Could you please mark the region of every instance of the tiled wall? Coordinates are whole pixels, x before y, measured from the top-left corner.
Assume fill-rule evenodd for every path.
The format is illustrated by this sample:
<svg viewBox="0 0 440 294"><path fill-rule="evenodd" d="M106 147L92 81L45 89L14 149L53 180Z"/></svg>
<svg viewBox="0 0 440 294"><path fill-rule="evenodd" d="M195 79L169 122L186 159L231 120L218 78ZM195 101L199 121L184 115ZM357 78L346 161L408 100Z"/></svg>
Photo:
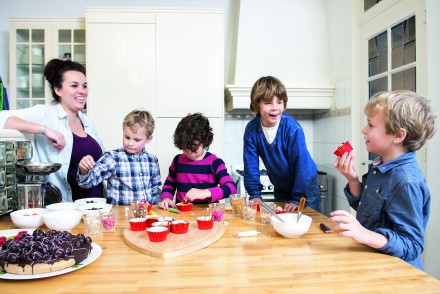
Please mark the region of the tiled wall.
<svg viewBox="0 0 440 294"><path fill-rule="evenodd" d="M332 164L335 159L334 151L338 145L350 139L352 134L351 121L351 80L347 80L336 84L334 99L334 109L321 115L315 116L314 125L314 135L313 140L314 152L313 156L319 170L325 171L328 174L334 176L333 209L342 209L351 211L344 194L343 190L347 182L345 178L334 168Z"/></svg>
<svg viewBox="0 0 440 294"><path fill-rule="evenodd" d="M341 209L350 210L343 192L343 189L347 181L332 165L334 158L333 152L339 144L351 138L351 115L350 111L351 103L351 80L346 80L337 84L335 90L335 101L333 110L318 114L311 114L297 113L297 111L289 110L288 113L294 116L303 127L305 134L307 146L319 169L335 177L334 188L334 209ZM237 164L242 164L243 144L243 135L247 123L254 117L249 110L241 110L225 114L225 150L223 158L230 172L231 166Z"/></svg>

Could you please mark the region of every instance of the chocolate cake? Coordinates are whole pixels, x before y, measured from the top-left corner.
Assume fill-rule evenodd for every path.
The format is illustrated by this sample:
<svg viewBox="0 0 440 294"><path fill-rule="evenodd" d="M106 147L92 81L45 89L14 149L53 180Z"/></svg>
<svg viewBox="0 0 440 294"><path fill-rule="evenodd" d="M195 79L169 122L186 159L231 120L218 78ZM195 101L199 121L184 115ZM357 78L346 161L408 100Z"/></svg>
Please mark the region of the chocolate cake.
<svg viewBox="0 0 440 294"><path fill-rule="evenodd" d="M32 234L25 233L17 236L17 237L6 241L0 248L0 267L3 271L14 274L37 274L51 272L66 268L81 262L87 258L92 249L92 241L90 237L87 237L82 234L74 235L65 231L64 232L52 230L45 232L40 229L36 229Z"/></svg>

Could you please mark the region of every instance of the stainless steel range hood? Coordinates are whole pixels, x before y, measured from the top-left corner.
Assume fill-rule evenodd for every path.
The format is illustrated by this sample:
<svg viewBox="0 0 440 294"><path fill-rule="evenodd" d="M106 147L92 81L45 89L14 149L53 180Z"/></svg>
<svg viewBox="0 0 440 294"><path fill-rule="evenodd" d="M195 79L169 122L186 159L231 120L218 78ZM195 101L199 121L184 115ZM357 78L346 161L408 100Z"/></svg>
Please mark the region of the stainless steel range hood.
<svg viewBox="0 0 440 294"><path fill-rule="evenodd" d="M280 79L286 86L288 97L287 109L326 110L332 108L334 89L330 76L326 16L326 9L325 0L298 0L294 1L276 0L269 1L257 0L240 0L237 5L237 17L235 31L234 49L231 55L231 73L225 91L226 111L232 111L238 109L249 109L251 88L253 84L259 77L271 75Z"/></svg>

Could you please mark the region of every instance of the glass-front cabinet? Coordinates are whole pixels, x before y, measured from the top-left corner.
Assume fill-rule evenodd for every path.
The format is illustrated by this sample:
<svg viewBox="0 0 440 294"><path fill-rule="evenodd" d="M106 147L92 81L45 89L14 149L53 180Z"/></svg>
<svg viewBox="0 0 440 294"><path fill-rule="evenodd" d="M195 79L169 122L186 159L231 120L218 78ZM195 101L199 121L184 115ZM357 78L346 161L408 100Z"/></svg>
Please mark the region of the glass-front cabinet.
<svg viewBox="0 0 440 294"><path fill-rule="evenodd" d="M10 20L10 89L11 93L10 101L11 109L20 109L30 107L39 104L51 103L52 99L50 91L44 78L44 68L46 63L53 58L57 58L66 60L69 59L80 62L84 65L86 61L85 22L83 19L68 20L55 20L47 19L43 20L13 19Z"/></svg>

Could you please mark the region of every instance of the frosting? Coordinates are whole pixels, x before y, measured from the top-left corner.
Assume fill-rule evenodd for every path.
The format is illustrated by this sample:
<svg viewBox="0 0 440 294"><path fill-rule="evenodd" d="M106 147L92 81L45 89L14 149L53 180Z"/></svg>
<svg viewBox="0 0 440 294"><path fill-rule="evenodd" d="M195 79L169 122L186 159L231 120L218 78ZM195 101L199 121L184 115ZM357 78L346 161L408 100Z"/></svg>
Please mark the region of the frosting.
<svg viewBox="0 0 440 294"><path fill-rule="evenodd" d="M52 264L59 261L73 259L75 260L75 264L80 262L87 258L92 248L92 242L91 238L82 234L74 235L65 231L64 232L52 230L45 232L40 229L36 229L31 235L27 233L21 235L17 238L8 240L0 247L0 267L4 270L6 264L16 264L22 267L28 265L32 266L39 263Z"/></svg>

